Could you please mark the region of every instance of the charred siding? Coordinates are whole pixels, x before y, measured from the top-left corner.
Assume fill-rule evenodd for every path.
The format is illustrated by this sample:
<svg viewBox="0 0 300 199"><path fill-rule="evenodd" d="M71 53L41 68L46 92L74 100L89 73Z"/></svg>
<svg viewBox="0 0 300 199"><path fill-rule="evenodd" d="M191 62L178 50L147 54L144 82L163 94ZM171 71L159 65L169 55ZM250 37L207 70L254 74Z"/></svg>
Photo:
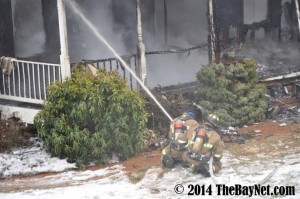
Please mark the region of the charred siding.
<svg viewBox="0 0 300 199"><path fill-rule="evenodd" d="M44 28L46 36L46 54L51 52L51 56L55 57L59 57L60 48L59 33L58 16L57 5L57 1L42 0L42 12L44 23ZM52 54L55 53L55 55Z"/></svg>
<svg viewBox="0 0 300 199"><path fill-rule="evenodd" d="M14 57L15 54L14 49L13 31L13 27L12 14L11 0L0 0L0 47L0 56L9 56Z"/></svg>

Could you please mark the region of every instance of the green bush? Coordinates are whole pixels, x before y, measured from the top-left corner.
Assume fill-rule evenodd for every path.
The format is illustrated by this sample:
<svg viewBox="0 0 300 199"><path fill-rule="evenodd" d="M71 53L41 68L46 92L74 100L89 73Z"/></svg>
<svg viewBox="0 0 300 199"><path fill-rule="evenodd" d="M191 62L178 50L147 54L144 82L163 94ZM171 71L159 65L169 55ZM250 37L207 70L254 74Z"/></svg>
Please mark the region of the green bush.
<svg viewBox="0 0 300 199"><path fill-rule="evenodd" d="M99 71L97 78L90 74L82 70L77 70L71 77L62 83L58 82L50 86L48 98L43 106L43 110L35 117L34 124L36 126L39 136L44 142L46 149L54 156L62 158L68 158L68 162L75 162L80 166L92 162L99 164L104 163L114 153L125 159L139 152L143 149L145 135L143 134L146 124L146 113L144 109L144 101L138 92L132 90L127 86L125 81L115 72L111 72Z"/></svg>
<svg viewBox="0 0 300 199"><path fill-rule="evenodd" d="M197 74L198 83L197 86L197 101L205 108L206 112L212 112L218 115L222 120L222 124L226 126L231 125L238 126L255 122L264 119L267 106L267 101L265 97L266 89L263 85L256 84L258 83L258 77L255 69L257 64L252 60L238 60L236 62L226 66L222 64L205 67L200 70Z"/></svg>

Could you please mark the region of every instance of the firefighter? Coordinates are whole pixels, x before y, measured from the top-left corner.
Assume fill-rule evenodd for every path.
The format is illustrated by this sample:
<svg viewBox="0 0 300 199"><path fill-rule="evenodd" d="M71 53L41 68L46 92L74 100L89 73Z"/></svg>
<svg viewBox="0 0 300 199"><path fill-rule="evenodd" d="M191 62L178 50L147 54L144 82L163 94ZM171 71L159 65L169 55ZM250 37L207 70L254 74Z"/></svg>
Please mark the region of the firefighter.
<svg viewBox="0 0 300 199"><path fill-rule="evenodd" d="M222 165L221 160L223 153L223 144L221 138L217 132L217 130L219 123L219 119L216 115L212 114L205 118L205 121L203 125L200 125L194 130L192 138L189 141L188 146L186 150L182 155L183 165L187 167L191 167L194 173L200 173L206 177L210 177L209 168L208 162L212 156L213 158L213 170L215 174L221 169Z"/></svg>
<svg viewBox="0 0 300 199"><path fill-rule="evenodd" d="M192 104L194 105L191 107L185 112L180 116L174 119L170 124L170 129L166 136L168 143L167 147L165 147L162 151L162 163L163 167L172 168L175 163L180 162L181 162L182 158L182 153L185 151L188 144L188 140L192 138L191 137L196 128L199 126L199 122L202 120L203 110L201 106L196 104Z"/></svg>

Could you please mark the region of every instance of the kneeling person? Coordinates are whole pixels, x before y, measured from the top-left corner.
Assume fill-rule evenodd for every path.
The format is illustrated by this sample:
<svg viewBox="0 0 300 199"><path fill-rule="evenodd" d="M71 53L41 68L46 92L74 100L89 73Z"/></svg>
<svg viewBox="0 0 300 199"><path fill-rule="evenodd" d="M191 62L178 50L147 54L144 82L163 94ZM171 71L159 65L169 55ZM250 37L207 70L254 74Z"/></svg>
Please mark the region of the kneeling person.
<svg viewBox="0 0 300 199"><path fill-rule="evenodd" d="M170 125L170 130L167 136L170 141L170 142L167 147L165 147L162 151L162 165L169 168L173 167L174 163L181 162L182 158L182 154L186 149L188 145L188 140L191 139L191 135L192 137L194 131L199 125L198 121L200 121L202 117L202 113L203 111L200 105L194 105L190 110L185 112L179 117L173 120Z"/></svg>
<svg viewBox="0 0 300 199"><path fill-rule="evenodd" d="M191 167L195 173L200 173L206 177L210 177L209 168L208 163L212 155L213 159L213 171L216 173L221 169L222 165L221 160L223 153L223 144L220 136L216 131L218 124L218 117L214 115L210 114L206 119L205 123L202 125L200 125L196 128L192 137L193 138L189 140L189 144L186 151L182 154L182 158L185 165Z"/></svg>

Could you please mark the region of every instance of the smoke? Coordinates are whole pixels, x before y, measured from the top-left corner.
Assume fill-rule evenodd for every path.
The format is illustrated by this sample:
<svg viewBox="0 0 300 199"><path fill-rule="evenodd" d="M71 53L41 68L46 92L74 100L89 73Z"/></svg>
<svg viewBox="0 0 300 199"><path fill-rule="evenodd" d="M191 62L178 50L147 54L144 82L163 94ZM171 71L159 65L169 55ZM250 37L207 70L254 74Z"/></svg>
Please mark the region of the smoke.
<svg viewBox="0 0 300 199"><path fill-rule="evenodd" d="M45 33L43 27L43 23L41 5L41 1L31 0L25 0L27 1L19 0L12 0L12 9L13 15L14 33L15 53L17 57L26 57L31 56L38 53L42 53L44 51L45 37Z"/></svg>
<svg viewBox="0 0 300 199"><path fill-rule="evenodd" d="M200 69L203 65L207 64L207 57L206 52L196 50L189 53L175 54L171 54L162 56L156 55L150 55L147 61L148 67L148 74L147 78L149 79L148 83L150 87L171 85L188 82L196 81L196 74Z"/></svg>
<svg viewBox="0 0 300 199"><path fill-rule="evenodd" d="M77 62L83 59L97 59L113 57L113 56L106 47L106 46L99 42L96 37L77 16L76 17L68 7L67 9L67 13L69 45L71 62ZM79 3L82 4L81 8L85 15L94 25L98 30L108 41L112 46L118 53L122 54L126 53L126 51L122 39L122 33L113 31L112 5L111 0L101 0L101 2L94 0L84 0L86 1Z"/></svg>
<svg viewBox="0 0 300 199"><path fill-rule="evenodd" d="M141 0L141 4L143 31L143 37L146 48L146 51L163 50L186 48L208 42L207 41L208 32L207 27L207 1L203 0L166 0L166 9L163 0ZM85 15L93 23L114 49L121 55L129 55L137 52L136 47L137 42L136 27L136 19L135 0L87 0L83 1L79 0L69 0L78 2ZM150 87L159 85L163 86L187 82L191 82L196 80L196 73L200 70L202 66L208 63L207 49L204 50L194 50L189 53L183 53L163 55L147 55L147 82ZM41 3L39 0L12 0L13 5L13 13L16 55L20 57L30 56L44 51L45 37L45 33L43 25ZM95 36L77 16L67 7L66 7L70 58L72 63L80 61L83 59L101 59L114 57L102 43L98 42ZM297 49L289 48L284 48L276 42L265 41L263 28L256 31L256 42L249 42L249 32L246 38L246 42L240 54L248 56L257 59L260 64L271 65L281 66L280 62L289 61L293 60L298 61L298 53ZM244 2L244 23L248 24L266 19L267 7L267 1L255 0L248 0ZM272 56L279 59L279 63L273 63ZM168 16L165 19L165 10ZM289 1L284 0L283 3Z"/></svg>
<svg viewBox="0 0 300 199"><path fill-rule="evenodd" d="M281 43L266 39L254 42L247 40L243 47L237 54L239 56L244 56L249 57L255 60L260 65L264 67L261 75L264 79L264 77L268 77L277 76L299 71L300 67L299 63L300 61L299 52L299 48L297 44L289 43Z"/></svg>
<svg viewBox="0 0 300 199"><path fill-rule="evenodd" d="M300 65L299 48L297 43L291 40L292 36L298 35L297 23L294 24L295 28L288 24L293 22L292 19L286 16L292 16L292 12L295 12L295 10L289 10L285 9L285 4L291 3L291 0L283 0L282 5L281 30L276 32L276 39L272 39L273 35L268 37L265 34L264 29L261 28L255 31L255 40L250 40L250 30L248 33L245 41L241 50L236 54L242 56L246 56L255 59L259 64L264 66L264 70L262 75L265 77L282 75L298 71L300 70ZM255 0L244 1L244 24L250 24L254 22L258 22L267 19L267 1ZM277 41L280 35L282 42Z"/></svg>
<svg viewBox="0 0 300 199"><path fill-rule="evenodd" d="M167 25L165 28L164 2L160 0L142 0L141 5L144 42L146 46L146 51L161 50L167 50L177 48L186 48L207 42L207 34L206 1L190 0L184 3L180 0L166 0L167 4L166 8L167 12ZM137 52L136 17L136 0L87 0L83 1L75 0L69 0L78 2L82 10L88 19L93 23L114 49L121 55L129 55ZM45 47L45 34L41 2L40 0L12 0L14 29L15 47L17 57L27 57L39 54L46 53ZM201 66L207 64L207 51L193 50L188 57L186 53L182 54L162 55L150 55L146 57L147 61L147 67L148 85L152 87L159 84L163 86L166 85L194 81L196 80L195 73L200 70ZM70 59L72 63L80 61L83 59L100 59L114 57L102 43L98 42L96 37L76 15L67 6L66 8ZM165 31L167 31L167 36L165 39Z"/></svg>
<svg viewBox="0 0 300 199"><path fill-rule="evenodd" d="M207 41L208 32L207 27L207 8L206 1L193 0L185 1L185 4L180 0L167 1L166 7L167 13L167 37L165 41L164 34L165 29L164 22L165 19L164 12L156 12L155 21L160 22L160 26L161 30L158 30L159 34L154 37L146 38L146 43L146 48L151 50L158 49L174 49L186 48L208 42ZM208 64L208 56L207 51L201 50L195 50L188 53L184 53L164 55L152 55L147 57L148 71L148 85L151 87L159 85L164 86L174 84L196 81L196 73L200 70L202 66ZM155 8L161 8L164 6L162 1L155 1ZM147 23L147 20L143 19L143 23ZM159 43L156 41L163 41L163 43ZM152 42L147 42L152 40L151 39L155 40Z"/></svg>
<svg viewBox="0 0 300 199"><path fill-rule="evenodd" d="M145 0L141 2L143 33L144 42L146 46L146 51L161 50L165 50L173 48L186 48L207 42L207 29L206 6L205 1L191 0L184 4L179 0L167 1L167 11L168 15L167 19L167 41L165 41L164 28L164 24L163 1ZM126 55L136 53L136 45L137 41L136 30L136 19L135 0L122 1L120 0L102 0L101 2L94 0L88 0L83 2L81 8L86 16L119 54ZM196 81L196 72L200 71L201 66L208 63L207 52L198 50L193 50L188 57L186 53L182 54L160 55L147 55L147 83L151 88L159 84L163 86L173 84ZM67 8L68 30L71 61L74 62L83 59L97 59L113 57L103 44L99 43L91 32L87 29L85 24ZM177 10L181 10L180 14Z"/></svg>

